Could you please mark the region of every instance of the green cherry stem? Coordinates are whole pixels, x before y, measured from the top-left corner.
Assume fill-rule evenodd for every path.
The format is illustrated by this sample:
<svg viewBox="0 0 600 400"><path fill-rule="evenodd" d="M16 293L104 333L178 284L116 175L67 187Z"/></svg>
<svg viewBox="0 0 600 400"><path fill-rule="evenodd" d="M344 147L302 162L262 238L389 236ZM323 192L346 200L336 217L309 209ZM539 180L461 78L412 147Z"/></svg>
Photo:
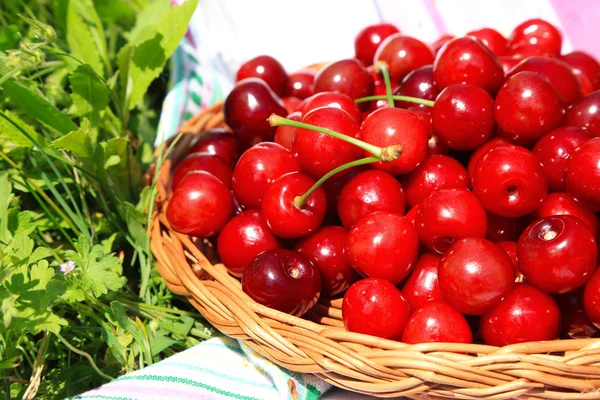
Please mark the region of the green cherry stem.
<svg viewBox="0 0 600 400"><path fill-rule="evenodd" d="M350 168L358 166L376 162L381 161L379 157L375 156L371 156L353 161L342 165L332 170L319 179L308 191L301 196L294 197L294 203L299 209L303 208L308 197L330 178L340 172Z"/></svg>
<svg viewBox="0 0 600 400"><path fill-rule="evenodd" d="M427 106L432 107L434 106L434 101L417 98L408 96L395 95L392 96L393 100L410 102ZM356 103L360 103L372 101L383 100L387 100L389 96L378 95L380 96L369 96L361 98L355 100Z"/></svg>
<svg viewBox="0 0 600 400"><path fill-rule="evenodd" d="M377 61L374 67L376 72L382 74L383 76L386 89L386 93L388 105L391 109L395 107L389 72L389 67L387 63L383 61Z"/></svg>

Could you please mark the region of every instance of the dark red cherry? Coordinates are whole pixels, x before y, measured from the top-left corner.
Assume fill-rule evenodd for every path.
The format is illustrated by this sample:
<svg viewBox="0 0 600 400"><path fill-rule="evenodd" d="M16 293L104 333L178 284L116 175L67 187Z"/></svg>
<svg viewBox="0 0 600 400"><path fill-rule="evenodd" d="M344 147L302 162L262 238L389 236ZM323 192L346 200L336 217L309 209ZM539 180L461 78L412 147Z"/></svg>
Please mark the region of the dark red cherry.
<svg viewBox="0 0 600 400"><path fill-rule="evenodd" d="M501 34L497 31L491 28L481 28L481 29L470 31L466 35L474 37L480 40L494 55L498 56L503 56L506 50L507 39Z"/></svg>
<svg viewBox="0 0 600 400"><path fill-rule="evenodd" d="M558 91L545 79L537 73L525 71L513 75L507 79L498 92L495 101L495 119L501 130L500 134L505 138L513 143L525 146L531 146L544 135L560 125L564 118L565 112L565 106Z"/></svg>
<svg viewBox="0 0 600 400"><path fill-rule="evenodd" d="M515 241L500 241L495 243L500 247L508 254L512 261L516 272L516 276L520 274L518 263L517 252L517 242Z"/></svg>
<svg viewBox="0 0 600 400"><path fill-rule="evenodd" d="M268 307L296 316L300 316L307 312L317 301L320 295L321 287L321 280L319 272L307 258L297 252L281 249L274 249L262 253L253 260L247 268L242 279L242 290L255 301Z"/></svg>
<svg viewBox="0 0 600 400"><path fill-rule="evenodd" d="M546 197L532 215L535 220L540 219L554 215L569 215L579 218L590 230L595 238L597 237L599 232L599 221L597 216L593 211L583 204L577 201L571 194L565 193L551 193Z"/></svg>
<svg viewBox="0 0 600 400"><path fill-rule="evenodd" d="M494 125L494 101L488 92L476 86L463 84L457 84L446 87L439 95L435 101L433 108L433 116L432 120L434 133L449 147L456 150L473 150L485 143L491 136Z"/></svg>
<svg viewBox="0 0 600 400"><path fill-rule="evenodd" d="M550 23L541 19L530 19L515 27L508 39L507 47L510 49L517 49L523 46L530 45L544 49L556 56L561 53L562 43L562 34Z"/></svg>
<svg viewBox="0 0 600 400"><path fill-rule="evenodd" d="M273 57L267 55L263 55L254 58L242 64L237 73L236 78L236 83L247 78L259 78L266 82L269 87L279 96L281 97L285 95L286 88L288 81L288 76L282 64Z"/></svg>
<svg viewBox="0 0 600 400"><path fill-rule="evenodd" d="M575 74L584 76L590 83L595 90L600 88L600 65L593 56L581 51L573 51L573 52L563 55L560 58L572 68Z"/></svg>
<svg viewBox="0 0 600 400"><path fill-rule="evenodd" d="M457 310L467 315L481 315L493 309L510 292L514 285L515 273L513 262L506 252L493 242L480 238L469 238L459 240L451 247L442 259L439 266L438 276L440 288L444 299Z"/></svg>
<svg viewBox="0 0 600 400"><path fill-rule="evenodd" d="M497 58L486 46L477 39L467 36L454 39L445 44L436 55L434 66L434 77L435 83L440 91L451 85L462 83L473 85L481 88L491 93L495 93L503 82L504 74L502 67Z"/></svg>
<svg viewBox="0 0 600 400"><path fill-rule="evenodd" d="M354 59L346 59L331 63L325 66L316 73L314 84L314 88L315 92L340 92L345 94L354 99L372 95L374 88L374 81L372 76L358 60Z"/></svg>
<svg viewBox="0 0 600 400"><path fill-rule="evenodd" d="M487 213L488 223L488 227L487 238L492 241L496 242L505 241L516 241L522 232L527 226L527 221L526 217L514 218L507 218L496 215L490 212Z"/></svg>
<svg viewBox="0 0 600 400"><path fill-rule="evenodd" d="M533 154L539 159L543 166L548 180L550 191L565 191L564 177L567 160L573 150L588 140L594 137L592 133L583 128L563 126L555 129L541 138L535 145L532 150Z"/></svg>
<svg viewBox="0 0 600 400"><path fill-rule="evenodd" d="M397 285L406 278L416 263L419 249L419 240L416 230L406 217L393 213L379 211L367 215L355 223L349 233L346 251L346 255L351 264L362 276L385 279Z"/></svg>
<svg viewBox="0 0 600 400"><path fill-rule="evenodd" d="M226 98L223 109L225 121L233 130L240 141L245 147L249 147L259 142L271 140L274 134L275 128L271 127L267 119L272 113L285 117L288 113L280 98L275 94L263 80L256 78L248 78L238 82L234 88Z"/></svg>
<svg viewBox="0 0 600 400"><path fill-rule="evenodd" d="M277 127L275 132L274 141L278 144L282 146L291 152L292 150L292 144L293 136L296 130L296 127L282 125ZM296 121L301 121L302 117L301 112L297 111L288 115L286 118Z"/></svg>
<svg viewBox="0 0 600 400"><path fill-rule="evenodd" d="M417 115L423 124L426 130L428 137L428 141L427 154L440 154L444 155L449 153L449 149L439 138L433 131L432 122L432 116L433 114L432 107L423 107L418 105L414 105L406 109Z"/></svg>
<svg viewBox="0 0 600 400"><path fill-rule="evenodd" d="M577 103L572 105L567 112L566 115L565 125L570 126L576 126L586 128L596 136L600 136L600 90L592 93L584 97Z"/></svg>
<svg viewBox="0 0 600 400"><path fill-rule="evenodd" d="M443 46L445 44L451 40L455 38L455 36L454 35L446 34L442 34L439 38L430 45L431 48L434 52L434 54L437 54Z"/></svg>
<svg viewBox="0 0 600 400"><path fill-rule="evenodd" d="M575 217L568 215L556 215L554 216L546 217L533 223L524 231L519 239L517 253L520 270L530 284L548 293L553 293L557 294L569 292L583 285L590 279L597 264L597 246L596 241L592 233L582 221Z"/></svg>
<svg viewBox="0 0 600 400"><path fill-rule="evenodd" d="M428 197L419 204L415 219L415 224L421 240L430 250L440 254L445 253L451 245L459 239L464 238L477 237L481 238L485 237L487 229L487 218L485 210L477 198L470 192L464 189L441 189L431 192Z"/></svg>
<svg viewBox="0 0 600 400"><path fill-rule="evenodd" d="M469 324L463 314L459 312L447 303L441 300L425 303L413 313L405 326L402 338L403 343L413 344L433 342L456 343L472 343L473 339L471 330Z"/></svg>
<svg viewBox="0 0 600 400"><path fill-rule="evenodd" d="M312 178L302 172L291 172L278 178L268 186L263 195L261 210L269 226L275 235L285 238L295 238L307 235L317 230L324 218L327 207L327 200L324 190L320 187L309 196L304 204L300 209L295 203L295 198L303 195L312 187L315 182Z"/></svg>
<svg viewBox="0 0 600 400"><path fill-rule="evenodd" d="M508 141L502 138L498 137L494 137L482 145L474 151L471 155L468 162L467 171L470 178L472 178L474 174L475 168L477 163L486 152L492 148L502 145L512 145Z"/></svg>
<svg viewBox="0 0 600 400"><path fill-rule="evenodd" d="M420 67L434 63L434 55L431 49L424 43L419 40L409 36L405 36L400 33L396 33L386 38L377 49L374 58L374 64L378 61L382 61L388 64L391 78L396 81L400 81L410 72Z"/></svg>
<svg viewBox="0 0 600 400"><path fill-rule="evenodd" d="M594 138L582 144L573 151L566 163L565 180L566 191L572 194L575 198L588 206L595 212L600 212L600 138Z"/></svg>
<svg viewBox="0 0 600 400"><path fill-rule="evenodd" d="M342 316L345 328L350 332L360 333L392 340L400 340L406 323L410 316L410 308L400 291L391 283L383 279L371 278L361 280L355 283L349 288L344 296L342 307Z"/></svg>
<svg viewBox="0 0 600 400"><path fill-rule="evenodd" d="M280 248L282 247L278 238L272 233L267 224L265 219L259 210L249 210L241 213L233 218L225 225L220 234L217 241L217 249L222 262L230 273L240 278L248 266L257 256L265 251Z"/></svg>
<svg viewBox="0 0 600 400"><path fill-rule="evenodd" d="M303 171L317 179L334 169L342 165L358 159L363 151L355 145L326 134L303 128L297 128L292 141L293 152ZM303 116L302 122L337 132L355 138L359 135L359 125L348 113L340 109L331 107L322 107L311 111Z"/></svg>
<svg viewBox="0 0 600 400"><path fill-rule="evenodd" d="M391 23L379 23L377 24L369 25L361 30L357 35L354 42L355 56L366 68L374 63L373 62L374 56L378 47L385 39L393 34L399 33L399 29Z"/></svg>
<svg viewBox="0 0 600 400"><path fill-rule="evenodd" d="M174 230L194 237L209 237L221 231L231 216L233 211L232 197L229 188L213 175L204 171L194 171L187 174L174 191L167 207L166 214L167 219Z"/></svg>
<svg viewBox="0 0 600 400"><path fill-rule="evenodd" d="M380 108L371 113L361 124L359 139L371 144L382 147L397 145L402 145L402 153L397 160L390 162L379 162L372 164L374 168L382 170L394 175L404 174L414 169L425 159L427 152L427 134L424 125L418 116L410 111L394 108ZM370 153L365 152L365 155L370 156Z"/></svg>
<svg viewBox="0 0 600 400"><path fill-rule="evenodd" d="M437 300L443 300L438 281L438 268L441 260L441 256L430 253L425 253L419 257L413 271L404 285L402 289L402 293L408 302L412 310L416 310L428 301Z"/></svg>
<svg viewBox="0 0 600 400"><path fill-rule="evenodd" d="M290 114L297 111L302 103L302 100L296 97L285 97L281 99L287 111Z"/></svg>
<svg viewBox="0 0 600 400"><path fill-rule="evenodd" d="M296 245L294 249L311 261L318 270L321 275L322 285L322 296L333 296L347 289L352 283L358 279L358 275L348 262L344 254L344 250L347 241L348 233L344 228L337 226L328 226L320 229L309 236L301 239Z"/></svg>
<svg viewBox="0 0 600 400"><path fill-rule="evenodd" d="M488 150L477 163L473 174L471 183L473 191L487 210L502 217L515 218L529 214L537 208L545 197L548 190L547 180L542 166L538 159L529 151L523 147L499 145Z"/></svg>
<svg viewBox="0 0 600 400"><path fill-rule="evenodd" d="M286 96L292 96L303 100L315 94L314 87L315 72L309 69L305 69L289 74L289 77L286 89Z"/></svg>
<svg viewBox="0 0 600 400"><path fill-rule="evenodd" d="M388 107L388 103L387 98L383 100L377 100L369 102L367 110L363 113L362 120L363 120L373 111L379 108ZM376 80L373 95L376 96L386 96L387 94L385 84L383 80Z"/></svg>
<svg viewBox="0 0 600 400"><path fill-rule="evenodd" d="M435 100L440 91L437 88L434 84L433 71L432 65L427 65L412 71L405 76L398 87L394 91L395 95L409 96L429 100ZM400 101L396 101L396 107L407 108L414 106L416 103Z"/></svg>
<svg viewBox="0 0 600 400"><path fill-rule="evenodd" d="M592 277L585 287L583 300L584 302L584 308L586 313L588 317L594 325L599 329L600 327L600 269L596 269Z"/></svg>
<svg viewBox="0 0 600 400"><path fill-rule="evenodd" d="M233 172L232 186L234 195L242 206L248 209L257 209L261 207L262 196L269 184L281 176L289 172L299 171L300 167L294 156L290 152L280 145L268 142L258 144L247 150L240 158Z"/></svg>
<svg viewBox="0 0 600 400"><path fill-rule="evenodd" d="M222 128L217 128L205 131L204 131L199 134L192 147L190 153L204 152L219 156L228 163L232 165L236 162L239 157L239 144L233 132Z"/></svg>
<svg viewBox="0 0 600 400"><path fill-rule="evenodd" d="M349 114L360 124L361 118L361 113L356 103L349 96L342 93L332 92L320 92L304 100L304 105L302 109L302 114L305 115L309 112L317 108L324 107L329 107L338 108L345 111Z"/></svg>
<svg viewBox="0 0 600 400"><path fill-rule="evenodd" d="M172 181L172 188L176 188L177 186L186 175L188 173L192 171L205 171L215 176L228 187L231 188L232 174L232 170L230 164L229 164L219 156L208 153L192 153L183 159L177 166L173 174Z"/></svg>
<svg viewBox="0 0 600 400"><path fill-rule="evenodd" d="M519 343L558 339L560 333L561 323L561 318L559 309L552 297L536 288L524 283L517 283L514 288L501 303L480 318L480 330L485 343L494 346L502 346Z"/></svg>
<svg viewBox="0 0 600 400"><path fill-rule="evenodd" d="M457 161L450 157L442 155L428 155L426 159L416 169L402 177L402 181L406 194L407 203L409 207L413 207L428 197L431 192L440 189L466 189L469 185L466 169Z"/></svg>
<svg viewBox="0 0 600 400"><path fill-rule="evenodd" d="M597 331L597 329L585 313L584 298L584 287L561 295L555 296L555 300L561 312L562 328L563 335L572 338L591 338ZM594 279L594 276L592 276L591 283Z"/></svg>

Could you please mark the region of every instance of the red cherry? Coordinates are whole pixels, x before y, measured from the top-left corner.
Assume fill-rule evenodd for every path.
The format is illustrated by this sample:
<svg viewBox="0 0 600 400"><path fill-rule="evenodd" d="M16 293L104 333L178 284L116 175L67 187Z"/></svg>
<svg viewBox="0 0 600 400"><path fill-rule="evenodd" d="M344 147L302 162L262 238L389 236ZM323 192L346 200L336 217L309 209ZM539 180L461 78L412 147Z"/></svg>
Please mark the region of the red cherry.
<svg viewBox="0 0 600 400"><path fill-rule="evenodd" d="M257 256L265 251L274 249L281 248L281 244L277 238L271 231L268 226L265 219L259 210L249 210L241 213L230 220L223 228L218 238L217 245L217 249L222 262L227 268L230 273L238 277L242 276L247 267Z"/></svg>
<svg viewBox="0 0 600 400"><path fill-rule="evenodd" d="M410 307L400 292L393 284L383 279L372 278L361 280L353 284L344 295L342 307L342 316L345 328L351 332L360 333L392 340L400 340L406 323L410 316Z"/></svg>
<svg viewBox="0 0 600 400"><path fill-rule="evenodd" d="M205 171L213 175L226 185L229 189L231 187L232 177L232 170L229 164L219 156L206 153L192 153L183 159L178 165L173 174L172 181L172 187L175 188L187 174L192 171Z"/></svg>
<svg viewBox="0 0 600 400"><path fill-rule="evenodd" d="M555 299L561 312L562 326L562 331L565 336L573 338L591 338L597 331L597 329L585 313L584 298L584 286L574 291L556 296ZM591 283L594 279L594 276L592 276Z"/></svg>
<svg viewBox="0 0 600 400"><path fill-rule="evenodd" d="M485 143L491 136L494 125L494 101L488 92L476 86L463 84L447 86L439 95L435 101L433 108L433 129L437 136L449 147L456 150L473 150Z"/></svg>
<svg viewBox="0 0 600 400"><path fill-rule="evenodd" d="M242 279L242 290L255 301L268 307L296 316L300 316L307 312L317 301L320 295L321 287L321 279L317 270L310 261L297 252L281 249L276 249L263 252L250 263L245 272Z"/></svg>
<svg viewBox="0 0 600 400"><path fill-rule="evenodd" d="M396 81L400 81L410 72L420 67L433 63L434 55L431 49L421 41L409 36L405 36L400 33L396 33L386 38L377 49L374 58L374 62L381 61L385 62L389 67L389 72L392 79Z"/></svg>
<svg viewBox="0 0 600 400"><path fill-rule="evenodd" d="M488 223L488 227L487 238L492 241L496 242L505 241L516 241L522 232L527 226L527 221L525 217L517 218L507 218L496 215L489 212L487 213Z"/></svg>
<svg viewBox="0 0 600 400"><path fill-rule="evenodd" d="M440 91L451 85L462 83L473 85L481 88L491 93L495 93L503 82L504 74L502 67L497 58L490 50L477 39L468 37L457 38L450 41L443 46L437 54L434 63L434 77L436 85Z"/></svg>
<svg viewBox="0 0 600 400"><path fill-rule="evenodd" d="M315 181L307 175L300 172L291 172L278 178L268 186L263 195L261 208L269 226L275 235L285 238L297 238L313 232L320 226L327 209L327 200L324 190L320 187L309 196L302 208L298 208L293 200L297 197L304 195L313 185Z"/></svg>
<svg viewBox="0 0 600 400"><path fill-rule="evenodd" d="M507 75L512 69L516 65L524 59L520 58L519 58L511 56L502 56L498 57L498 59L503 69L505 75Z"/></svg>
<svg viewBox="0 0 600 400"><path fill-rule="evenodd" d="M512 261L516 272L517 272L517 275L520 274L517 255L517 242L515 241L501 241L495 243L500 247L508 254Z"/></svg>
<svg viewBox="0 0 600 400"><path fill-rule="evenodd" d="M600 138L594 138L582 144L573 151L566 163L565 178L566 191L571 194L578 200L586 204L595 212L600 212Z"/></svg>
<svg viewBox="0 0 600 400"><path fill-rule="evenodd" d="M357 274L347 261L344 254L344 250L347 241L348 233L344 228L337 226L328 226L320 229L314 233L300 240L295 246L295 250L309 259L321 274L322 286L322 296L333 296L345 290L358 278Z"/></svg>
<svg viewBox="0 0 600 400"><path fill-rule="evenodd" d="M403 78L401 84L394 91L395 95L409 96L429 100L435 100L440 91L437 88L434 84L433 71L432 65L426 65L410 72ZM415 106L415 103L400 101L396 102L396 107L407 108Z"/></svg>
<svg viewBox="0 0 600 400"><path fill-rule="evenodd" d="M385 172L376 170L367 170L356 175L345 184L340 194L338 202L338 213L342 223L346 229L350 229L359 219L375 211L385 211L404 215L406 201L402 186L394 177Z"/></svg>
<svg viewBox="0 0 600 400"><path fill-rule="evenodd" d="M490 311L482 316L480 320L480 330L485 343L494 346L502 346L519 343L537 341L558 339L560 332L560 311L554 300L547 294L525 283L517 283L513 289L500 304Z"/></svg>
<svg viewBox="0 0 600 400"><path fill-rule="evenodd" d="M263 80L256 78L248 78L237 83L225 100L223 109L225 121L233 130L240 141L245 147L249 147L261 141L267 141L273 138L275 128L271 127L267 119L273 113L283 117L288 114L287 110L281 100L269 87Z"/></svg>
<svg viewBox="0 0 600 400"><path fill-rule="evenodd" d="M573 150L588 140L594 137L592 133L585 129L577 127L567 127L563 126L552 131L541 138L535 145L532 151L535 156L540 160L547 176L550 190L555 191L565 191L564 177L564 173L569 156Z"/></svg>
<svg viewBox="0 0 600 400"><path fill-rule="evenodd" d="M242 206L248 209L257 209L261 207L262 196L269 184L281 176L289 172L299 171L300 167L297 161L290 152L278 144L266 142L258 144L247 150L240 158L233 172L233 178L232 182L233 192L235 196Z"/></svg>
<svg viewBox="0 0 600 400"><path fill-rule="evenodd" d="M517 26L510 34L507 45L508 49L517 49L523 46L529 45L541 48L548 51L555 56L560 54L562 46L562 36L558 30L550 23L541 19L530 19Z"/></svg>
<svg viewBox="0 0 600 400"><path fill-rule="evenodd" d="M222 128L216 128L210 130L204 131L199 134L193 144L190 153L206 152L207 153L219 156L224 160L231 165L235 163L239 157L239 144L233 132Z"/></svg>
<svg viewBox="0 0 600 400"><path fill-rule="evenodd" d="M570 126L576 126L586 128L596 136L600 136L600 91L596 91L581 99L578 103L572 105L572 107L567 111L565 125Z"/></svg>
<svg viewBox="0 0 600 400"><path fill-rule="evenodd" d="M402 342L412 344L434 342L457 343L472 343L473 339L471 330L469 324L464 316L444 301L439 300L437 301L431 301L423 305L412 314L405 327L402 337Z"/></svg>
<svg viewBox="0 0 600 400"><path fill-rule="evenodd" d="M314 84L315 92L340 92L345 94L354 99L372 95L374 88L374 81L372 76L358 60L354 59L346 59L331 63L325 66L316 74Z"/></svg>
<svg viewBox="0 0 600 400"><path fill-rule="evenodd" d="M292 96L303 100L315 94L314 87L315 72L311 70L305 69L293 73L289 75L289 77L286 89L286 96Z"/></svg>
<svg viewBox="0 0 600 400"><path fill-rule="evenodd" d="M431 48L434 52L434 54L437 54L443 46L445 44L451 40L455 38L455 36L453 35L447 34L443 34L434 42L430 45Z"/></svg>
<svg viewBox="0 0 600 400"><path fill-rule="evenodd" d="M530 213L535 210L546 196L548 188L543 168L537 158L525 148L517 146L496 146L485 153L476 165L471 182L473 191L487 210L497 215L509 218L517 218Z"/></svg>
<svg viewBox="0 0 600 400"><path fill-rule="evenodd" d="M481 29L468 32L466 35L474 37L480 40L493 54L497 56L503 56L506 50L507 39L501 34L497 31L491 28L481 28Z"/></svg>
<svg viewBox="0 0 600 400"><path fill-rule="evenodd" d="M536 73L524 71L508 77L497 94L495 102L495 118L498 125L501 129L501 135L513 143L526 146L532 145L545 134L557 127L563 120L565 113L564 104L559 93L548 81Z"/></svg>
<svg viewBox="0 0 600 400"><path fill-rule="evenodd" d="M266 82L269 87L280 97L284 95L288 81L288 76L284 68L279 61L268 55L263 55L254 58L244 63L239 69L236 76L236 83L247 78L259 78Z"/></svg>
<svg viewBox="0 0 600 400"><path fill-rule="evenodd" d="M275 132L274 141L278 144L282 146L291 152L292 150L292 144L293 136L296 130L296 127L282 125L277 127ZM302 116L301 112L297 111L288 115L286 118L298 122L302 120Z"/></svg>
<svg viewBox="0 0 600 400"><path fill-rule="evenodd" d="M600 269L596 269L592 277L585 287L583 300L584 302L584 308L586 313L588 317L594 325L599 329L600 327Z"/></svg>
<svg viewBox="0 0 600 400"><path fill-rule="evenodd" d="M596 59L588 54L581 51L576 51L560 56L561 60L568 64L573 70L576 75L584 76L590 83L594 89L600 89L600 65L596 60Z"/></svg>
<svg viewBox="0 0 600 400"><path fill-rule="evenodd" d="M339 198L343 189L347 182L358 174L368 169L367 165L355 167L345 170L343 174L338 174L325 181L322 186L326 193L328 205L327 213L337 215L338 211L337 209Z"/></svg>
<svg viewBox="0 0 600 400"><path fill-rule="evenodd" d="M402 177L402 182L405 189L408 206L412 207L419 203L429 196L430 193L438 189L466 189L469 184L465 168L457 161L450 157L442 155L428 155L421 165L408 174Z"/></svg>
<svg viewBox="0 0 600 400"><path fill-rule="evenodd" d="M363 113L362 120L363 120L373 111L379 108L386 107L388 106L388 102L386 98L385 100L377 100L369 102L369 104L366 112ZM383 80L376 80L373 95L378 96L386 96L387 94L385 84Z"/></svg>
<svg viewBox="0 0 600 400"><path fill-rule="evenodd" d="M385 39L393 34L399 33L399 29L391 23L379 23L377 24L369 25L361 30L357 35L355 39L354 46L356 58L365 66L369 66L373 64L374 56L378 47Z"/></svg>
<svg viewBox="0 0 600 400"><path fill-rule="evenodd" d="M582 95L585 96L592 93L595 89L591 83L586 76L583 75L577 71L574 70L575 75L577 78L582 89Z"/></svg>
<svg viewBox="0 0 600 400"><path fill-rule="evenodd" d="M478 199L469 191L462 189L441 189L432 192L419 206L415 219L416 227L422 242L431 250L440 254L444 254L457 239L475 237L484 238L487 230L487 219L485 211Z"/></svg>
<svg viewBox="0 0 600 400"><path fill-rule="evenodd" d="M406 217L412 225L416 227L416 225L415 221L417 212L418 212L419 204L418 204L413 207L409 209L405 216L407 216Z"/></svg>
<svg viewBox="0 0 600 400"><path fill-rule="evenodd" d="M348 96L342 93L332 92L320 92L308 98L304 101L304 105L302 109L302 114L305 115L309 112L317 108L328 107L338 108L345 111L353 117L357 122L361 122L361 113L356 103Z"/></svg>
<svg viewBox="0 0 600 400"><path fill-rule="evenodd" d="M379 162L372 164L374 168L382 170L394 175L404 174L411 171L425 159L427 152L427 134L424 126L419 117L410 111L394 108L382 108L376 110L367 117L360 126L359 139L374 145L384 147L398 145L402 145L402 154L397 160L390 162ZM365 152L366 156L370 154Z"/></svg>
<svg viewBox="0 0 600 400"><path fill-rule="evenodd" d="M510 292L514 285L515 271L512 260L502 248L490 241L480 238L469 238L459 240L451 247L441 261L439 267L438 276L440 288L445 300L458 311L470 315L481 315L491 310Z"/></svg>
<svg viewBox="0 0 600 400"><path fill-rule="evenodd" d="M524 45L519 47L507 49L505 55L520 60L518 61L531 57L544 57L551 58L557 56L546 49L542 47L534 45Z"/></svg>
<svg viewBox="0 0 600 400"><path fill-rule="evenodd" d="M492 148L502 145L511 145L508 141L502 138L498 137L494 137L482 145L473 152L470 157L468 163L467 171L470 178L472 178L474 174L475 168L477 163L486 152Z"/></svg>
<svg viewBox="0 0 600 400"><path fill-rule="evenodd" d="M594 212L584 205L576 201L574 197L567 193L551 193L546 197L535 211L532 216L536 220L555 215L570 215L579 219L589 228L593 236L597 238L599 231L599 222L598 218Z"/></svg>
<svg viewBox="0 0 600 400"><path fill-rule="evenodd" d="M187 174L174 191L167 207L166 216L173 229L184 234L197 237L209 237L219 232L231 217L233 209L232 197L229 188L213 175L204 171L194 171Z"/></svg>
<svg viewBox="0 0 600 400"><path fill-rule="evenodd" d="M296 97L285 97L281 99L288 113L292 113L297 111L299 107L302 103L302 100Z"/></svg>
<svg viewBox="0 0 600 400"><path fill-rule="evenodd" d="M428 137L428 143L427 154L447 154L449 151L448 147L440 140L438 136L433 133L432 120L432 113L433 115L432 107L422 107L418 105L414 105L406 109L417 115L423 124L426 130Z"/></svg>
<svg viewBox="0 0 600 400"><path fill-rule="evenodd" d="M366 215L355 223L349 233L346 251L346 255L352 266L362 275L366 277L381 278L389 281L394 284L398 284L406 278L414 266L417 259L419 247L419 238L413 225L403 216L397 214L381 211Z"/></svg>
<svg viewBox="0 0 600 400"><path fill-rule="evenodd" d="M554 216L546 217L531 224L522 234L518 242L517 254L521 271L530 284L548 293L565 293L580 287L588 281L596 267L597 257L597 246L595 238L585 224L579 219L569 215L556 215Z"/></svg>
<svg viewBox="0 0 600 400"><path fill-rule="evenodd" d="M402 289L402 293L410 305L411 310L416 310L428 301L437 300L443 300L438 281L438 267L442 257L431 253L427 253L420 256L413 271L404 285Z"/></svg>
<svg viewBox="0 0 600 400"><path fill-rule="evenodd" d="M293 152L303 171L318 179L330 171L342 165L358 159L363 151L355 145L334 137L318 132L302 128L297 128L292 141ZM360 128L357 122L345 111L331 107L322 107L311 111L303 117L302 122L308 124L324 128L356 138Z"/></svg>

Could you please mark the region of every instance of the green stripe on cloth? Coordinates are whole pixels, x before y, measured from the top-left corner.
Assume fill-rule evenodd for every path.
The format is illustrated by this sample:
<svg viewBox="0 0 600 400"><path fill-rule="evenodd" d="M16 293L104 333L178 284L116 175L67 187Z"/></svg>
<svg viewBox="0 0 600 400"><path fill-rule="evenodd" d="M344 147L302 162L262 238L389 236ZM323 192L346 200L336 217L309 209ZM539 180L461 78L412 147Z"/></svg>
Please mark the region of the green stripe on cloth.
<svg viewBox="0 0 600 400"><path fill-rule="evenodd" d="M103 395L97 395L89 394L91 395L82 394L84 395L79 395L71 398L71 400L84 399L91 399L112 400L134 400L136 399L124 397L111 396Z"/></svg>

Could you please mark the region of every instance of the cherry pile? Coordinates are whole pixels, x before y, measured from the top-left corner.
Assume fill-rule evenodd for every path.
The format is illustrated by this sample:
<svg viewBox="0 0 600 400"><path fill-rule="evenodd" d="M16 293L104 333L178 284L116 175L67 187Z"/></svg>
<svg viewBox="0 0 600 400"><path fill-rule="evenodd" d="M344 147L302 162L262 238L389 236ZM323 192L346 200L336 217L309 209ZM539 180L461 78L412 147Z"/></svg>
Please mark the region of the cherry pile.
<svg viewBox="0 0 600 400"><path fill-rule="evenodd" d="M390 23L368 26L355 37L356 57L288 74L280 63L270 56L255 57L239 68L236 86L227 97L223 109L228 128L202 132L174 171L167 217L172 228L182 233L212 240L224 265L232 275L241 279L243 291L257 302L293 315L310 317L317 299L343 296L342 317L347 330L410 343L438 341L469 343L475 341L499 346L522 342L597 335L600 324L600 273L597 269L600 197L600 64L584 52L561 53L562 36L554 26L537 18L518 25L508 38L487 27L458 38L446 35L430 45L402 33Z"/></svg>

